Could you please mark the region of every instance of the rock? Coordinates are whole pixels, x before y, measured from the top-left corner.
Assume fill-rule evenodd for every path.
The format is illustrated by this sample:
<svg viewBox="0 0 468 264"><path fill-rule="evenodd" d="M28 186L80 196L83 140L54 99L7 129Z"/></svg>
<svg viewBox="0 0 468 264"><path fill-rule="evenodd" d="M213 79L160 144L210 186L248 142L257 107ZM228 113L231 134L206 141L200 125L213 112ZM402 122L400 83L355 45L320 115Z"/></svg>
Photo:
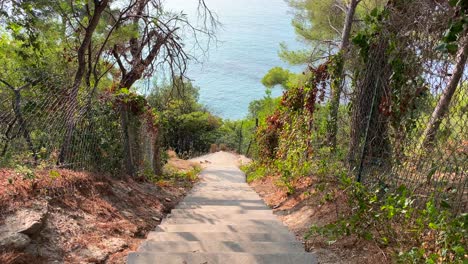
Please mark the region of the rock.
<svg viewBox="0 0 468 264"><path fill-rule="evenodd" d="M37 204L32 208L28 208L19 210L13 214L5 218L4 225L0 226L0 248L17 249L23 249L30 244L31 240L29 236L33 236L39 233L44 225L47 215L47 204Z"/></svg>
<svg viewBox="0 0 468 264"><path fill-rule="evenodd" d="M91 245L79 251L78 255L85 259L86 259L90 262L97 263L103 263L109 256L111 254L121 251L129 246L124 239L118 238L110 238L102 241L100 246Z"/></svg>
<svg viewBox="0 0 468 264"><path fill-rule="evenodd" d="M133 218L133 214L125 210L124 210L120 212L122 213L121 214L128 218Z"/></svg>
<svg viewBox="0 0 468 264"><path fill-rule="evenodd" d="M115 238L110 238L103 241L102 244L106 249L109 253L114 253L120 251L124 249L129 246L128 245L127 242L123 239L113 237Z"/></svg>
<svg viewBox="0 0 468 264"><path fill-rule="evenodd" d="M33 209L21 209L5 219L5 225L0 228L0 233L8 232L13 233L20 233L32 236L38 233L42 228L48 215L47 206L42 206L44 207Z"/></svg>
<svg viewBox="0 0 468 264"><path fill-rule="evenodd" d="M165 198L166 203L167 202L171 202L172 200L169 198Z"/></svg>
<svg viewBox="0 0 468 264"><path fill-rule="evenodd" d="M15 249L19 250L23 249L29 245L31 241L31 239L26 235L21 233L17 233L8 232L4 233L0 233L0 249Z"/></svg>
<svg viewBox="0 0 468 264"><path fill-rule="evenodd" d="M78 254L81 257L88 260L88 262L97 263L102 263L107 259L108 255L108 253L101 249L93 245L92 245L79 251Z"/></svg>

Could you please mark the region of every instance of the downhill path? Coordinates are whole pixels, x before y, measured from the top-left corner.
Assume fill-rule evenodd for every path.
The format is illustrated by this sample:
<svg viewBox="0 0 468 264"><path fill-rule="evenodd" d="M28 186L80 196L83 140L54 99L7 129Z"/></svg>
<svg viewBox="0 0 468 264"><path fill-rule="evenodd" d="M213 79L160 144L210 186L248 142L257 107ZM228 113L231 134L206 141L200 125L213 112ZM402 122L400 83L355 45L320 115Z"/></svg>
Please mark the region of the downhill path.
<svg viewBox="0 0 468 264"><path fill-rule="evenodd" d="M233 154L225 152L217 152L193 160L201 163L209 160L201 174L201 182L197 184L191 192L154 231L149 234L146 241L141 245L137 252L129 253L127 264L215 264L219 263L240 264L260 263L265 264L312 264L317 263L313 255L305 252L302 245L276 217L259 196L245 183L245 176L238 167L239 157Z"/></svg>

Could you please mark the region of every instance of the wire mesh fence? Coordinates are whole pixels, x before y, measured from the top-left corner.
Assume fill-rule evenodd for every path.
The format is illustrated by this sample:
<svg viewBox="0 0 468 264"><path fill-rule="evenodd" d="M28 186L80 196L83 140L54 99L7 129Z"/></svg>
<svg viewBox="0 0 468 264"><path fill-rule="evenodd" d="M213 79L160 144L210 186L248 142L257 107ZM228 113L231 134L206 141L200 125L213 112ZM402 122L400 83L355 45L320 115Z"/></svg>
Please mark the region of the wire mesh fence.
<svg viewBox="0 0 468 264"><path fill-rule="evenodd" d="M468 37L466 29L459 34L454 52L440 50L441 41L447 33L447 27L457 15L448 5L435 5L428 0L391 2L364 22L362 31L356 32L352 47L346 55L340 54L331 55L318 65L311 65L306 73L307 82L286 90L276 112L268 118L265 126L258 131L256 139L260 150L259 155L265 164L270 165L287 179L293 179L297 175L306 175L323 172L322 167L332 166L332 161L344 167L347 173L363 184L392 192L403 185L414 193L418 204L423 205L432 198L450 208L456 213L466 212L468 204L467 174L468 169L468 74L466 67L468 52ZM333 98L337 83L344 85L339 104L333 105ZM333 112L337 113L335 127L336 143L331 144L329 126L334 122ZM336 74L337 63L341 62L346 61L343 73Z"/></svg>
<svg viewBox="0 0 468 264"><path fill-rule="evenodd" d="M133 168L135 174L146 171L153 173L158 173L160 169L160 160L158 140L158 129L150 110L143 104L136 110L132 108L133 100L127 95L116 96L114 92L99 92L83 90L75 97L76 103L72 103L69 87L64 86L64 81L59 78L42 77L18 87L5 82L0 83L0 167L13 169L23 166L43 169L62 168L118 174L122 174L128 164ZM122 106L127 106L127 111L122 111Z"/></svg>

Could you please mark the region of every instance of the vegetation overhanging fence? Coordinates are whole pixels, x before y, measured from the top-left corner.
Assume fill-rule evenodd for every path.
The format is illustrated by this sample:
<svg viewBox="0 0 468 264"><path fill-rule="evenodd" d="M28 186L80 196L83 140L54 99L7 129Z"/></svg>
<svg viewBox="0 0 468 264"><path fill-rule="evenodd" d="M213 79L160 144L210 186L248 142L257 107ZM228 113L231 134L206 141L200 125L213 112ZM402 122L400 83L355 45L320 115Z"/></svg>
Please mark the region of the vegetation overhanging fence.
<svg viewBox="0 0 468 264"><path fill-rule="evenodd" d="M463 24L463 13L447 3L436 5L427 1L391 1L383 9L375 10L358 27L362 29L354 33L353 44L348 53L340 52L310 67L305 73L307 81L303 84L286 90L276 111L257 132L260 159L267 164L273 164L285 179L310 173L312 167L331 167L334 160L359 182L383 190L395 190L402 185L414 192L416 204L423 205L431 199L437 200L457 214L466 212L468 204L468 77L466 66L468 51L467 25ZM337 91L340 104L332 104ZM333 131L334 141L329 138ZM343 85L343 91L336 89ZM333 109L337 115L333 116Z"/></svg>
<svg viewBox="0 0 468 264"><path fill-rule="evenodd" d="M129 92L103 92L96 96L92 91L80 93L76 104L71 104L67 87L64 87L61 79L47 76L42 76L36 80L28 81L21 87L14 87L3 80L0 87L0 168L8 168L17 169L23 167L46 169L64 168L69 169L122 174L128 164L134 168L136 174L144 171L155 174L159 173L160 167L159 142L157 120L144 98ZM130 151L123 151L127 145ZM123 106L127 110L122 112Z"/></svg>

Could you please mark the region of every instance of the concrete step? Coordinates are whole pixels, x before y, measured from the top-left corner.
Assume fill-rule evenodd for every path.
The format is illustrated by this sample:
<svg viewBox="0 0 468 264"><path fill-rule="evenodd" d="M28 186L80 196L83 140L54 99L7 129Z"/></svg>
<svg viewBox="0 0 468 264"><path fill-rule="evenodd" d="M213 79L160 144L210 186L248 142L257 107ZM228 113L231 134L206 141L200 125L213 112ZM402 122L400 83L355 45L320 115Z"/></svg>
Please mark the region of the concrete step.
<svg viewBox="0 0 468 264"><path fill-rule="evenodd" d="M203 206L234 206L243 207L241 208L247 210L270 209L260 200L238 200L234 201L230 200L220 200L200 199L194 200L189 198L179 203L180 204L176 207L180 209L185 208L199 208Z"/></svg>
<svg viewBox="0 0 468 264"><path fill-rule="evenodd" d="M255 242L245 241L241 242L225 241L217 241L209 240L207 241L146 241L139 247L138 251L159 253L157 252L168 252L172 253L181 252L193 252L191 253L199 252L203 253L212 252L222 253L243 252L260 254L283 253L303 253L304 251L302 243L296 242Z"/></svg>
<svg viewBox="0 0 468 264"><path fill-rule="evenodd" d="M240 220L277 220L279 219L268 211L264 209L265 213L245 213L213 212L196 212L184 211L184 209L179 209L176 211L172 210L171 214L166 217L169 218L173 218L196 219L201 219L210 220L210 219L214 221L219 220L227 220L231 221ZM192 209L185 209L188 210L194 210Z"/></svg>
<svg viewBox="0 0 468 264"><path fill-rule="evenodd" d="M241 205L237 204L227 205L218 205L218 206L220 210L224 209L220 207L224 207L233 206L239 206L243 208L241 209L248 210L270 210L272 209L265 205ZM214 204L206 203L202 204L194 203L188 203L182 202L175 208L180 209L193 209L202 208L206 206L217 206Z"/></svg>
<svg viewBox="0 0 468 264"><path fill-rule="evenodd" d="M211 161L201 174L201 180L184 199L153 232L149 233L145 242L140 246L139 251L129 255L127 263L147 264L151 263L160 264L252 264L256 263L265 264L317 264L313 255L304 252L302 244L297 241L295 235L288 230L273 213L256 192L251 189L245 181L245 175L235 166L237 157L226 152L220 152L203 157ZM233 158L232 166L213 166L217 164L231 164L227 160Z"/></svg>
<svg viewBox="0 0 468 264"><path fill-rule="evenodd" d="M197 199L204 200L208 199L217 200L260 200L262 201L260 197L256 194L254 193L250 194L240 193L231 193L228 192L224 193L195 193L189 194L191 195L185 198L188 199Z"/></svg>
<svg viewBox="0 0 468 264"><path fill-rule="evenodd" d="M222 206L222 208L219 207L221 206L211 206L207 205L205 206L199 206L196 208L176 208L171 210L171 213L185 212L194 213L207 213L207 214L211 213L234 214L264 214L273 215L273 213L271 209L262 209L254 210L246 209L240 206Z"/></svg>
<svg viewBox="0 0 468 264"><path fill-rule="evenodd" d="M199 186L198 184L194 187L193 187L191 191L193 192L207 190L205 191L224 192L252 192L256 193L248 184L238 185L240 184L234 185L230 185L207 183L201 183Z"/></svg>
<svg viewBox="0 0 468 264"><path fill-rule="evenodd" d="M229 232L242 233L265 232L273 232L278 233L289 234L289 230L285 227L276 225L270 226L263 224L245 226L239 225L226 225L204 224L164 224L156 227L155 231L164 232L204 232L208 233L217 232Z"/></svg>
<svg viewBox="0 0 468 264"><path fill-rule="evenodd" d="M230 195L226 194L228 195L207 196L209 195L203 196L194 196L186 197L182 202L186 203L190 203L209 202L215 205L216 205L216 202L220 202L217 204L224 205L231 205L237 203L247 203L250 205L264 205L265 203L259 197L249 196L251 197L236 195Z"/></svg>
<svg viewBox="0 0 468 264"><path fill-rule="evenodd" d="M198 203L201 205L228 205L226 206L233 205L239 206L246 205L265 205L264 201L259 198L241 198L234 200L229 199L231 198L215 198L217 197L212 198L208 196L202 197L198 197L186 196L182 202L183 203Z"/></svg>
<svg viewBox="0 0 468 264"><path fill-rule="evenodd" d="M234 253L160 253L138 252L128 254L127 264L199 264L203 263L210 264L259 264L314 264L318 263L312 254L304 253L288 253L266 254Z"/></svg>
<svg viewBox="0 0 468 264"><path fill-rule="evenodd" d="M204 218L186 218L177 217L173 218L165 218L162 222L163 225L186 224L200 224L233 225L264 225L268 226L273 227L277 226L278 228L285 227L279 220L273 219L275 220L265 219L226 219L220 218L222 219Z"/></svg>
<svg viewBox="0 0 468 264"><path fill-rule="evenodd" d="M200 188L199 186L195 187L190 191L193 192L216 192L214 193L222 192L243 193L243 192L248 193L255 193L257 192L253 191L251 187L245 186L234 186L214 185L208 185L208 184Z"/></svg>
<svg viewBox="0 0 468 264"><path fill-rule="evenodd" d="M259 232L245 233L223 232L173 232L169 233L163 232L153 232L148 233L147 239L153 241L233 241L240 242L244 241L259 242L295 242L297 241L294 235L290 233L286 234L282 233L270 232L265 233Z"/></svg>
<svg viewBox="0 0 468 264"><path fill-rule="evenodd" d="M209 182L203 181L199 183L198 183L195 190L199 189L212 188L216 188L219 190L223 190L231 189L229 190L236 189L240 190L243 189L251 189L251 187L246 183L240 183L220 182Z"/></svg>

